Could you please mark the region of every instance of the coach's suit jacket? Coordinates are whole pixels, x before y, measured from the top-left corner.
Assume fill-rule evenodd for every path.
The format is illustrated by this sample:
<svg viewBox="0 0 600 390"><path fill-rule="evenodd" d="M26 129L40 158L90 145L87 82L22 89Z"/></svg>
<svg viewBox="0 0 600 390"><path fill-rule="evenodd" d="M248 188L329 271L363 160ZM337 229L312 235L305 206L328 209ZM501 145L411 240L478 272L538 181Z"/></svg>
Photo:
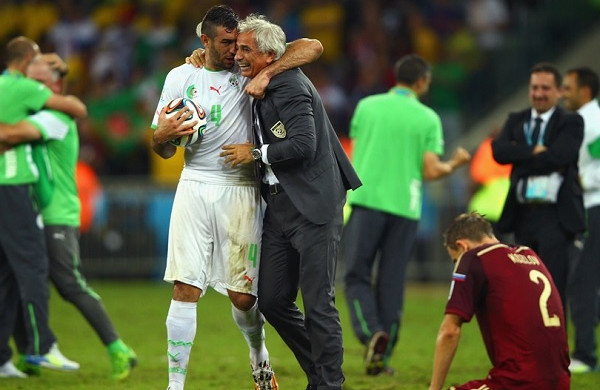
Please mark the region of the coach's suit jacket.
<svg viewBox="0 0 600 390"><path fill-rule="evenodd" d="M298 67L277 75L271 79L263 99L255 102L261 126L264 144L269 144L267 154L268 160L281 185L298 211L313 223L322 224L331 221L335 214L337 205L344 199L347 189L356 189L362 184L344 151L329 120L320 97L315 87Z"/></svg>
<svg viewBox="0 0 600 390"><path fill-rule="evenodd" d="M519 207L516 196L516 184L520 178L536 175L542 175L557 171L563 174L564 179L559 191L557 201L557 211L560 225L568 232L575 234L585 230L584 210L581 185L580 187L577 161L580 146L583 139L583 120L578 114L569 112L557 106L547 124L542 143L549 149L536 155L532 155L533 146L528 145L525 137L524 126L531 120L531 108L510 114L499 137L492 142L493 155L497 162L502 164L513 163L510 188L498 226L502 232L512 232Z"/></svg>

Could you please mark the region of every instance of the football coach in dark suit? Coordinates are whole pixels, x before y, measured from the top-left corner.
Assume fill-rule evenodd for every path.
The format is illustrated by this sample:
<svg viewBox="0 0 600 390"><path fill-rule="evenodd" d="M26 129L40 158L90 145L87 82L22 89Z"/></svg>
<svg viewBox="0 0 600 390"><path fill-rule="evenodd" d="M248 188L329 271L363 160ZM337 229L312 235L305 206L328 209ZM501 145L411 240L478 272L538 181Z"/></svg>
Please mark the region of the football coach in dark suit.
<svg viewBox="0 0 600 390"><path fill-rule="evenodd" d="M256 141L251 144L225 146L222 154L230 164L261 162L264 168L264 175L261 179L263 197L267 205L264 218L258 292L259 308L295 355L308 380L308 389L330 389L341 390L344 377L342 370L343 353L341 324L336 306L334 285L338 248L343 222L343 208L347 190L358 188L361 183L344 152L325 111L322 101L314 86L299 68L292 68L270 79L263 98L254 102ZM285 49L285 35L280 27L257 15L251 15L240 23L236 59L243 76L254 78L265 66L277 61ZM299 288L302 294L305 315L295 304Z"/></svg>
<svg viewBox="0 0 600 390"><path fill-rule="evenodd" d="M516 243L528 246L538 253L550 272L559 291L564 307L566 303L565 294L568 272L569 248L577 234L585 230L584 208L577 163L580 145L583 139L583 119L577 114L568 112L557 105L560 95L562 76L552 64L542 63L534 66L530 72L529 97L531 108L509 115L500 135L492 144L494 158L501 164L513 164L510 178L511 184L498 227L503 232L514 232Z"/></svg>

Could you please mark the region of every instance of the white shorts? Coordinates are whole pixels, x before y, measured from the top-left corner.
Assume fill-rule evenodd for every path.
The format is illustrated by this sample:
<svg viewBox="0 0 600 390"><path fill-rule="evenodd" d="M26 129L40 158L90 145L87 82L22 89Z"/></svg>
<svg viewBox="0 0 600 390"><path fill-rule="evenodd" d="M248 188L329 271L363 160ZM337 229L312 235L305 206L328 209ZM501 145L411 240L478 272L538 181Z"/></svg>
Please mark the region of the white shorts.
<svg viewBox="0 0 600 390"><path fill-rule="evenodd" d="M258 271L260 255L260 242L262 230L262 211L259 187L249 186L209 184L190 180L180 180L176 192L170 221L167 260L164 280L168 282L179 281L200 288L204 294L208 285L212 287L221 294L228 295L226 290L257 295Z"/></svg>

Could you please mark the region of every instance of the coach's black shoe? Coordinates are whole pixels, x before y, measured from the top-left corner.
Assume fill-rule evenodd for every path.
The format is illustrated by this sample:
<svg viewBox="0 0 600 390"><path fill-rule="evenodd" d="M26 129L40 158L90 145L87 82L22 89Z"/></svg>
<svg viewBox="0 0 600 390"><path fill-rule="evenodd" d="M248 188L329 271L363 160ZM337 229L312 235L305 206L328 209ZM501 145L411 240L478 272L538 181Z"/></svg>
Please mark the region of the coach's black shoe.
<svg viewBox="0 0 600 390"><path fill-rule="evenodd" d="M366 375L378 375L386 369L384 358L386 349L389 341L389 335L383 331L379 331L373 335L367 347L365 358Z"/></svg>

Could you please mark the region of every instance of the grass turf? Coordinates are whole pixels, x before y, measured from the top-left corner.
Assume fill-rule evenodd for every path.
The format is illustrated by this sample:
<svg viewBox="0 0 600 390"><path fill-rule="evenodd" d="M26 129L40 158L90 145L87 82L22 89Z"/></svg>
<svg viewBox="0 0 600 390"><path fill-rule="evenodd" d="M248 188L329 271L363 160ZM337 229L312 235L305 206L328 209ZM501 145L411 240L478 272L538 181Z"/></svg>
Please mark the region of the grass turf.
<svg viewBox="0 0 600 390"><path fill-rule="evenodd" d="M44 370L42 376L25 379L0 379L0 389L84 389L99 390L126 389L130 390L165 389L167 385L165 319L170 300L171 286L162 282L93 281L91 285L100 295L120 335L138 354L139 364L125 382L114 382L109 377L109 363L106 351L91 328L77 311L52 291L50 308L51 324L57 336L61 350L65 355L81 364L81 369L75 373L66 373ZM344 333L345 354L344 369L346 377L345 390L422 390L428 387L436 335L448 291L447 284L410 284L407 289L404 319L396 351L390 364L397 370L394 376L366 377L362 363L363 348L353 336L341 287L338 291L337 305L340 312ZM188 371L186 389L206 389L249 390L253 388L250 372L247 348L231 317L229 303L225 297L210 290L198 305L198 329ZM460 345L446 385L484 377L490 367L476 324L465 324ZM307 382L290 351L271 327L267 326L267 344L281 390L304 390ZM571 388L579 390L597 389L600 382L600 373L573 376Z"/></svg>

